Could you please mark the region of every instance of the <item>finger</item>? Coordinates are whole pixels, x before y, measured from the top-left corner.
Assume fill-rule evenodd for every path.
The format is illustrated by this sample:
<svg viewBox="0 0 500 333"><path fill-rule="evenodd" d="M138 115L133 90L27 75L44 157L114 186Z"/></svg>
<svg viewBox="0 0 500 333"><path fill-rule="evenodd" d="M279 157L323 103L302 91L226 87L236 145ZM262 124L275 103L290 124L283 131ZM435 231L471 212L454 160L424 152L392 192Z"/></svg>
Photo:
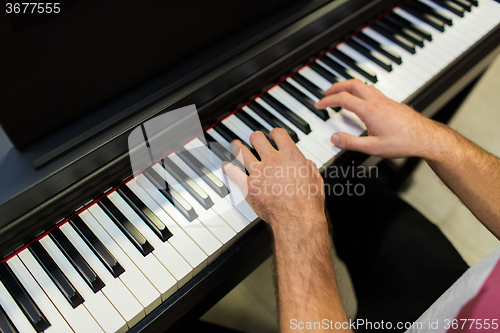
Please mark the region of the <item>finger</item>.
<svg viewBox="0 0 500 333"><path fill-rule="evenodd" d="M277 152L272 146L264 134L260 131L254 131L250 136L250 142L259 155L261 159L265 159L269 155Z"/></svg>
<svg viewBox="0 0 500 333"><path fill-rule="evenodd" d="M371 155L377 155L379 148L379 142L378 138L371 136L366 136L360 137L341 132L339 132L332 135L331 140L334 145L339 148L343 149L356 151L364 153Z"/></svg>
<svg viewBox="0 0 500 333"><path fill-rule="evenodd" d="M362 120L366 119L366 116L370 107L370 103L345 91L344 91L331 95L325 97L316 103L315 102L315 107L319 109L324 109L327 107L335 107L339 106L353 112L354 113L359 116Z"/></svg>
<svg viewBox="0 0 500 333"><path fill-rule="evenodd" d="M281 128L273 128L269 133L270 138L275 142L279 150L281 151L289 149L298 149L288 133L285 129Z"/></svg>
<svg viewBox="0 0 500 333"><path fill-rule="evenodd" d="M244 165L247 170L250 171L252 163L258 163L258 160L256 158L246 146L239 140L235 140L231 142L230 148L232 152L240 163Z"/></svg>
<svg viewBox="0 0 500 333"><path fill-rule="evenodd" d="M374 90L370 88L371 87L367 85L359 79L351 79L349 80L343 81L335 83L327 90L325 92L326 95L330 95L338 93L344 91L351 93L353 95L363 99L368 100L375 94Z"/></svg>
<svg viewBox="0 0 500 333"><path fill-rule="evenodd" d="M233 164L228 162L223 162L222 167L223 172L238 186L242 193L246 194L247 192L247 184L248 179L246 174L239 168Z"/></svg>

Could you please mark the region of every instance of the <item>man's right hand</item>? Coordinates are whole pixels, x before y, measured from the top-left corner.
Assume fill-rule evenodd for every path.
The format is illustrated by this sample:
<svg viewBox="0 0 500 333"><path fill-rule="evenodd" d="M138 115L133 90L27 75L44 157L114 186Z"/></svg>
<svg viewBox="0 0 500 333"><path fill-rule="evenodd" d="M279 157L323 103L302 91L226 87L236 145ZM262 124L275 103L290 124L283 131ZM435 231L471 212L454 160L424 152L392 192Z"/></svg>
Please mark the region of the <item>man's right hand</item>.
<svg viewBox="0 0 500 333"><path fill-rule="evenodd" d="M415 156L423 158L444 182L461 200L482 223L500 240L500 159L482 149L447 126L434 121L423 116L407 106L393 101L385 96L373 86L369 86L358 80L350 80L333 84L326 92L326 96L315 104L320 109L340 106L356 114L367 125L368 137L357 137L344 133L333 133L332 142L340 148L357 151L386 158L395 158Z"/></svg>
<svg viewBox="0 0 500 333"><path fill-rule="evenodd" d="M365 124L368 130L368 137L359 137L340 132L332 134L332 141L335 146L343 149L359 151L370 155L374 155L386 158L398 158L416 156L431 160L440 152L443 141L453 139L453 134L450 138L450 130L445 126L427 118L404 104L398 103L387 97L373 86L369 86L357 79L353 79L336 83L325 92L327 96L316 103L316 107L320 109L339 106L356 114Z"/></svg>

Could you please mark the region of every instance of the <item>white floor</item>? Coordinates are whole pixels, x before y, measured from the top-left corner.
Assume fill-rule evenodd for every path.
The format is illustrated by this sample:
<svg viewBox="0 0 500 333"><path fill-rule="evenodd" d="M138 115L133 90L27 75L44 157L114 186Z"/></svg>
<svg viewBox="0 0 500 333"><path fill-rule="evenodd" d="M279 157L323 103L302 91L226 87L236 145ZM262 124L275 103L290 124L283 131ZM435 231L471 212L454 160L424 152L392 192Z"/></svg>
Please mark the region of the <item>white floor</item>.
<svg viewBox="0 0 500 333"><path fill-rule="evenodd" d="M412 185L399 195L438 226L454 245L468 264L472 265L479 261L500 244L498 240L484 227L437 177L427 165L423 163L414 172ZM208 312L201 319L242 331L255 333L278 332L276 305L273 283L272 259L268 259ZM451 121L449 125L465 136L500 157L500 57L498 57L481 79ZM334 261L346 311L351 318L355 315L356 304L348 276L342 262Z"/></svg>

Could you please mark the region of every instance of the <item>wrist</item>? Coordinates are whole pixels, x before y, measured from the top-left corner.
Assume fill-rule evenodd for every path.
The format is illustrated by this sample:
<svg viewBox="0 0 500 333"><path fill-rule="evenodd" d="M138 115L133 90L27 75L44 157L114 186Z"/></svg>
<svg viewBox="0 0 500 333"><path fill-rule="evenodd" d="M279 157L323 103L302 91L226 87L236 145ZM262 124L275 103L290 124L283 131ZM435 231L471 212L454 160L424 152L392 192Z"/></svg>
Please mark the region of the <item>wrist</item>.
<svg viewBox="0 0 500 333"><path fill-rule="evenodd" d="M437 163L450 158L449 154L454 151L454 147L456 147L459 137L457 133L447 126L441 123L432 120L432 126L429 127L428 133L423 141L423 148L420 155L417 157L420 157L429 163Z"/></svg>
<svg viewBox="0 0 500 333"><path fill-rule="evenodd" d="M324 212L315 212L317 213L306 214L302 214L299 216L284 216L275 220L270 223L276 246L293 246L305 240L317 240L324 237L329 243L328 223Z"/></svg>

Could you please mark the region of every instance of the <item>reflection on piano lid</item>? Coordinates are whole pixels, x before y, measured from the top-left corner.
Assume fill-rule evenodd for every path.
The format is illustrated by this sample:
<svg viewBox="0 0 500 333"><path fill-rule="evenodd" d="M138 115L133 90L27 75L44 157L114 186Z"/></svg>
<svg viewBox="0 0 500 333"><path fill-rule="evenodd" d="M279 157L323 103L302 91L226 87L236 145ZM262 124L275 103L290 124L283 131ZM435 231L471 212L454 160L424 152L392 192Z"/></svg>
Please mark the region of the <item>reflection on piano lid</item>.
<svg viewBox="0 0 500 333"><path fill-rule="evenodd" d="M195 138L135 178L130 178L83 209L50 232L0 265L0 330L8 332L65 330L119 332L142 329L144 325L134 326L219 257L231 249L232 245L259 221L236 185L219 169L225 155ZM490 0L483 0L479 3L463 0L444 3L440 0L415 0L392 10L375 25L366 26L343 43L339 44L224 118L219 124L207 130L207 136L221 144L217 149L227 147L228 140L239 139L252 149L249 137L256 128L267 134L275 127L285 128L293 137L302 153L320 168L327 167L340 151L330 143L330 134L339 131L361 136L366 128L355 115L344 109L315 110L312 106L333 83L354 77L376 87L388 96L399 102L405 101L464 52L500 23L500 4ZM154 183L165 183L167 189Z"/></svg>

